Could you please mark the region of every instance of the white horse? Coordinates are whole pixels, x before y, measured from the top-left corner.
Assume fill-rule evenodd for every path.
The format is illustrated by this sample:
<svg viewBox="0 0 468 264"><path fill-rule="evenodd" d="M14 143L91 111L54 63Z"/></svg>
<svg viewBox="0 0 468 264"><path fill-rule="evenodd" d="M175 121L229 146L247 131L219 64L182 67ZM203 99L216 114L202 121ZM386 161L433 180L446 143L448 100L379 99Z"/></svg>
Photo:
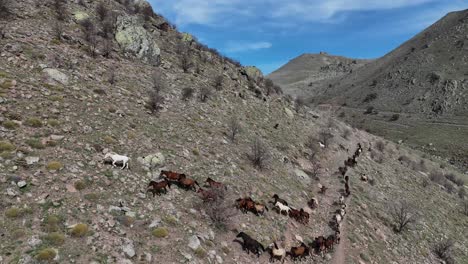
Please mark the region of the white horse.
<svg viewBox="0 0 468 264"><path fill-rule="evenodd" d="M344 196L340 196L339 200L339 204L342 205L344 204Z"/></svg>
<svg viewBox="0 0 468 264"><path fill-rule="evenodd" d="M291 211L290 207L287 206L278 201L279 202L276 202L274 206L277 207L280 211L281 214L284 210L286 213L287 214L289 214L290 209Z"/></svg>
<svg viewBox="0 0 468 264"><path fill-rule="evenodd" d="M104 157L104 159L111 158L112 160L112 164L115 168L116 164L116 162L122 162L123 164L121 168L122 170L126 168L128 169L128 162L130 159L129 157L121 155L114 153L107 153Z"/></svg>

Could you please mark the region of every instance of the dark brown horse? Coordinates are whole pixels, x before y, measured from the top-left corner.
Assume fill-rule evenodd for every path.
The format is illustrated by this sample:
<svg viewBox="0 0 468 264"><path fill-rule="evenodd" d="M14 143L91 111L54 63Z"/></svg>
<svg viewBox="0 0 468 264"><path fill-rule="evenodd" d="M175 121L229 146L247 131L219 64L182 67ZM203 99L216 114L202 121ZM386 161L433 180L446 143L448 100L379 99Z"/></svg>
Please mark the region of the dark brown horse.
<svg viewBox="0 0 468 264"><path fill-rule="evenodd" d="M166 179L163 180L158 182L154 181L150 181L149 185L148 183L148 188L147 192L152 192L153 194L153 198L156 194L160 195L162 192L167 193L167 191L166 187L169 187L170 189L171 182Z"/></svg>
<svg viewBox="0 0 468 264"><path fill-rule="evenodd" d="M193 179L188 178L183 174L182 174L183 176L178 180L179 186L187 190L192 190L196 191L196 189L195 185L199 187L200 187L197 181Z"/></svg>
<svg viewBox="0 0 468 264"><path fill-rule="evenodd" d="M182 178L185 178L185 174L183 174L175 172L170 171L162 170L160 174L160 177L164 177L169 180L172 181L178 181Z"/></svg>
<svg viewBox="0 0 468 264"><path fill-rule="evenodd" d="M226 190L227 189L225 185L223 183L215 181L209 177L206 179L206 183L212 188L222 188Z"/></svg>

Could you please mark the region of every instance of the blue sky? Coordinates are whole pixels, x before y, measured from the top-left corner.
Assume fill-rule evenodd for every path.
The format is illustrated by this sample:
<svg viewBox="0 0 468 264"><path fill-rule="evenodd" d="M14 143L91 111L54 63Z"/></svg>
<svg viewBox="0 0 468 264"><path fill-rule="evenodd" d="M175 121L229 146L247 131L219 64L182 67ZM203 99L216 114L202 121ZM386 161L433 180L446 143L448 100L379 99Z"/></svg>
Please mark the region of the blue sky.
<svg viewBox="0 0 468 264"><path fill-rule="evenodd" d="M149 0L155 12L161 14L177 25L180 31L191 33L204 43L239 61L244 65L257 65L266 75L294 58L304 53L317 53L321 51L353 58L376 58L382 56L427 27L449 12L468 8L468 0Z"/></svg>

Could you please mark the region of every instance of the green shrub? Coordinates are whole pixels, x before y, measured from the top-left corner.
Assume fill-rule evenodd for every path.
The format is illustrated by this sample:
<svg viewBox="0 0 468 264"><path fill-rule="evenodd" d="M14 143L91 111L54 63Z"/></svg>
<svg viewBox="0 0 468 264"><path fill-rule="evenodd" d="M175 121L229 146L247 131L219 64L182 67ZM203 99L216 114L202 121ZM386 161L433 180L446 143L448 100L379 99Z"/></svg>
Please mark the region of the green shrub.
<svg viewBox="0 0 468 264"><path fill-rule="evenodd" d="M20 217L22 212L21 211L19 208L15 207L12 207L8 209L5 212L5 216L9 218L15 218Z"/></svg>
<svg viewBox="0 0 468 264"><path fill-rule="evenodd" d="M56 127L60 125L60 122L58 120L54 119L49 119L48 121L48 125L54 127Z"/></svg>
<svg viewBox="0 0 468 264"><path fill-rule="evenodd" d="M44 222L45 230L48 232L55 232L59 231L60 227L60 225L62 221L60 217L56 215L50 215L45 218L43 224Z"/></svg>
<svg viewBox="0 0 468 264"><path fill-rule="evenodd" d="M15 129L19 126L16 122L9 120L5 120L7 121L4 121L2 125L4 126L2 127L4 127L11 130Z"/></svg>
<svg viewBox="0 0 468 264"><path fill-rule="evenodd" d="M11 143L7 141L0 141L0 152L7 151L11 151L15 150L15 146Z"/></svg>
<svg viewBox="0 0 468 264"><path fill-rule="evenodd" d="M198 247L195 251L195 255L199 258L203 258L206 257L207 253L202 247Z"/></svg>
<svg viewBox="0 0 468 264"><path fill-rule="evenodd" d="M26 141L27 145L29 145L31 147L35 149L44 149L45 147L45 146L40 139L37 139L33 138L35 139L30 139Z"/></svg>
<svg viewBox="0 0 468 264"><path fill-rule="evenodd" d="M36 256L36 259L40 261L47 261L47 262L51 261L55 258L57 254L55 250L51 248L47 248L40 250Z"/></svg>
<svg viewBox="0 0 468 264"><path fill-rule="evenodd" d="M42 127L42 125L43 125L41 120L37 118L30 118L25 121L25 124L31 127L36 127L34 128Z"/></svg>
<svg viewBox="0 0 468 264"><path fill-rule="evenodd" d="M59 246L63 244L65 240L65 236L62 234L58 232L53 232L49 234L44 239L50 244L55 246Z"/></svg>
<svg viewBox="0 0 468 264"><path fill-rule="evenodd" d="M72 228L70 232L72 236L77 237L81 237L85 236L88 232L89 230L88 225L82 223L78 223L80 224L77 224Z"/></svg>
<svg viewBox="0 0 468 264"><path fill-rule="evenodd" d="M61 169L63 166L61 162L57 161L52 161L48 163L46 167L49 171L55 171Z"/></svg>
<svg viewBox="0 0 468 264"><path fill-rule="evenodd" d="M78 182L77 180L74 184L74 187L78 190L80 191L86 188L86 183L83 181L79 180Z"/></svg>
<svg viewBox="0 0 468 264"><path fill-rule="evenodd" d="M169 233L167 229L163 227L158 227L160 228L157 228L152 231L152 235L158 238L162 238L167 237Z"/></svg>
<svg viewBox="0 0 468 264"><path fill-rule="evenodd" d="M109 136L105 136L104 138L104 142L109 145L116 143L116 141L113 137Z"/></svg>

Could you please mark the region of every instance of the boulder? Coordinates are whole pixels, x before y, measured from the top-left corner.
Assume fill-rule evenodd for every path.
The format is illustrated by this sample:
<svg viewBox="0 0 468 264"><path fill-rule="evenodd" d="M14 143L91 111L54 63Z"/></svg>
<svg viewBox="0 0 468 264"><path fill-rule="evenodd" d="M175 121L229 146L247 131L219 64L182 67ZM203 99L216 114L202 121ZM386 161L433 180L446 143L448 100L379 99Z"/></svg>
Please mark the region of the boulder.
<svg viewBox="0 0 468 264"><path fill-rule="evenodd" d="M193 250L195 250L199 248L201 244L200 241L196 235L194 235L189 238L189 240L188 247L192 249Z"/></svg>
<svg viewBox="0 0 468 264"><path fill-rule="evenodd" d="M150 168L160 167L164 165L165 161L165 156L161 153L160 152L158 153L152 154L145 157L141 158L138 159L140 163L144 165L145 167Z"/></svg>
<svg viewBox="0 0 468 264"><path fill-rule="evenodd" d="M25 160L27 165L32 165L38 162L39 161L39 157L35 157L29 156L31 157L26 157Z"/></svg>
<svg viewBox="0 0 468 264"><path fill-rule="evenodd" d="M132 258L133 257L136 255L133 243L134 242L129 239L126 239L124 245L123 244L122 249L124 253L128 258Z"/></svg>
<svg viewBox="0 0 468 264"><path fill-rule="evenodd" d="M148 32L143 26L141 21L137 17L133 17L122 15L117 18L115 39L119 45L125 52L130 53L141 59L146 62L152 65L158 65L160 62L160 50L157 44L156 45L155 37Z"/></svg>
<svg viewBox="0 0 468 264"><path fill-rule="evenodd" d="M79 23L80 22L88 18L89 18L89 14L86 13L81 11L75 11L71 14L73 14L73 19L77 22Z"/></svg>
<svg viewBox="0 0 468 264"><path fill-rule="evenodd" d="M69 80L68 76L57 69L49 68L45 68L43 71L48 79L61 84L63 85L67 85L69 81Z"/></svg>
<svg viewBox="0 0 468 264"><path fill-rule="evenodd" d="M241 71L241 74L245 75L250 81L259 82L263 77L261 70L254 66L245 66L247 67L243 67Z"/></svg>
<svg viewBox="0 0 468 264"><path fill-rule="evenodd" d="M299 169L295 169L294 172L297 177L306 184L310 184L310 177L303 171Z"/></svg>

